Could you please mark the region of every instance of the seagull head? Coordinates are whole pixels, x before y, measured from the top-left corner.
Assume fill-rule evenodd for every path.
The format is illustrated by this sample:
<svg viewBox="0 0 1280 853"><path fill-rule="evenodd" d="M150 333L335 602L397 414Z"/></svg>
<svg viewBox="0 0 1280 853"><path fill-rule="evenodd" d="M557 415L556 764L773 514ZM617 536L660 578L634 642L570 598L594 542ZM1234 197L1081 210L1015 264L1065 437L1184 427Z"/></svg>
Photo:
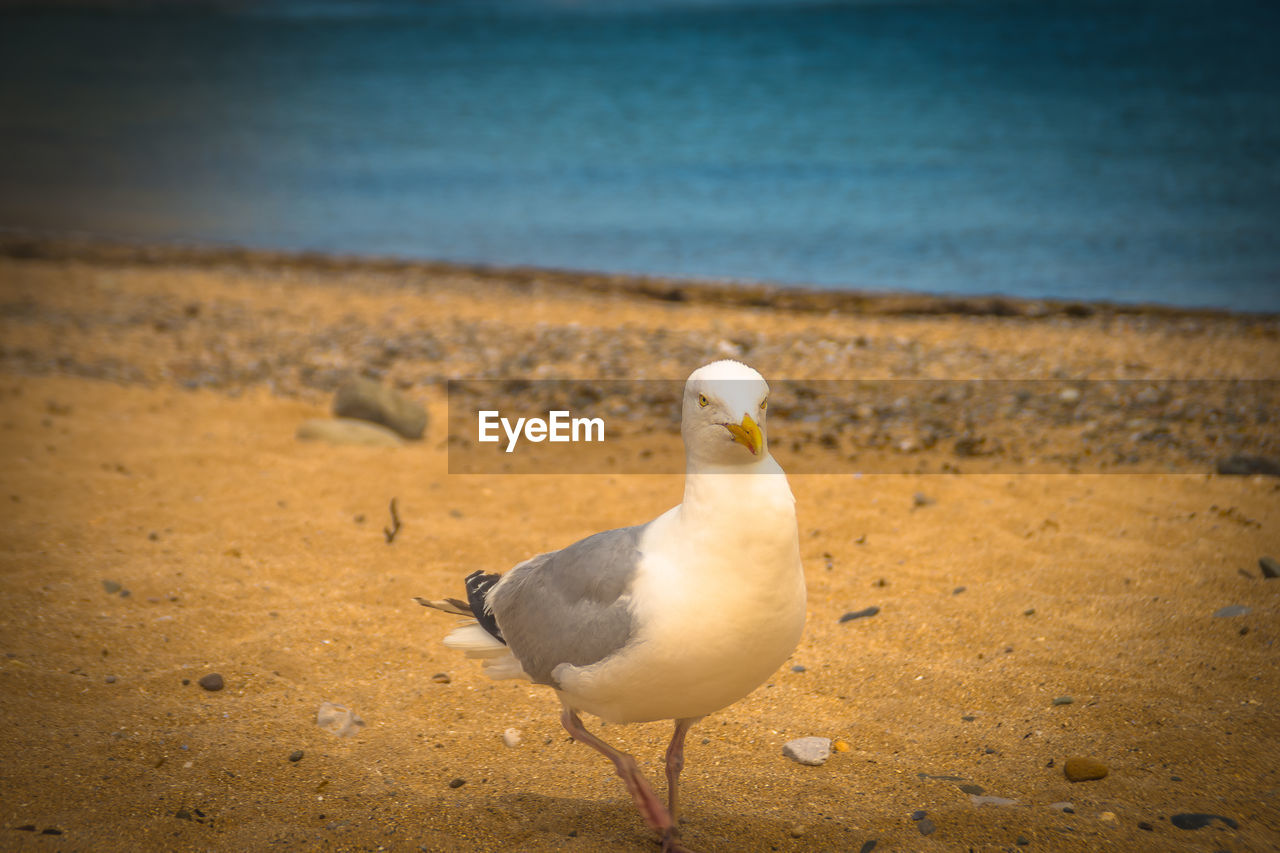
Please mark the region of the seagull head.
<svg viewBox="0 0 1280 853"><path fill-rule="evenodd" d="M682 432L688 456L695 461L723 465L744 465L756 462L769 457L766 433L766 413L769 388L763 377L751 367L733 360L722 360L705 365L692 373L686 383L683 400Z"/></svg>

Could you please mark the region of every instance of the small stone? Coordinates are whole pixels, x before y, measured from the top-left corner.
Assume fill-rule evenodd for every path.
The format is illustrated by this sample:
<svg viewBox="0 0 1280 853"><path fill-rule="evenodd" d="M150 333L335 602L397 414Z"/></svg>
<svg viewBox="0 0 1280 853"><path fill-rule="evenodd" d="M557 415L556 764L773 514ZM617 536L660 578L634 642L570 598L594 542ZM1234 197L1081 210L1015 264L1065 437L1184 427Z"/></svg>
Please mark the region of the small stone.
<svg viewBox="0 0 1280 853"><path fill-rule="evenodd" d="M1103 822L1115 822L1117 818L1114 812L1106 811L1099 814L1099 820Z"/></svg>
<svg viewBox="0 0 1280 853"><path fill-rule="evenodd" d="M1030 844L1030 840L1024 836L1020 835L1016 839L1016 844L1019 846L1027 846Z"/></svg>
<svg viewBox="0 0 1280 853"><path fill-rule="evenodd" d="M1150 832L1154 831L1154 828L1152 824L1146 821L1140 821L1137 823L1137 827L1142 830Z"/></svg>
<svg viewBox="0 0 1280 853"><path fill-rule="evenodd" d="M799 838L804 836L807 830L806 826L802 824L796 824L791 827L790 832L791 837L795 838Z"/></svg>
<svg viewBox="0 0 1280 853"><path fill-rule="evenodd" d="M911 814L911 821L919 821L927 817L927 812L924 810L917 810Z"/></svg>
<svg viewBox="0 0 1280 853"><path fill-rule="evenodd" d="M957 586L953 591L953 595L957 595L961 594L966 591L967 587L962 585L963 586Z"/></svg>
<svg viewBox="0 0 1280 853"><path fill-rule="evenodd" d="M1269 556L1264 556L1259 559L1259 565L1264 578L1267 579L1274 579L1280 577L1280 562Z"/></svg>
<svg viewBox="0 0 1280 853"><path fill-rule="evenodd" d="M317 714L317 725L324 730L336 736L350 736L358 733L365 724L363 720L346 707L326 701L320 705Z"/></svg>
<svg viewBox="0 0 1280 853"><path fill-rule="evenodd" d="M1024 611L1023 610L1023 615L1028 617L1036 615L1036 611L1034 608L1030 608Z"/></svg>
<svg viewBox="0 0 1280 853"><path fill-rule="evenodd" d="M795 673L802 673L806 671L806 667L802 665L793 665L790 670Z"/></svg>
<svg viewBox="0 0 1280 853"><path fill-rule="evenodd" d="M1246 615L1252 611L1250 607L1242 605L1230 605L1220 609L1212 615L1216 618L1228 618Z"/></svg>
<svg viewBox="0 0 1280 853"><path fill-rule="evenodd" d="M189 821L193 820L193 816L188 810L184 809L180 809L175 812L175 818Z"/></svg>
<svg viewBox="0 0 1280 853"><path fill-rule="evenodd" d="M877 845L878 841L875 839L870 839L863 844L859 850L859 853L872 853Z"/></svg>
<svg viewBox="0 0 1280 853"><path fill-rule="evenodd" d="M288 760L295 763L299 761L303 758L304 754L303 750L295 750L288 755Z"/></svg>
<svg viewBox="0 0 1280 853"><path fill-rule="evenodd" d="M913 508L925 507L936 503L935 499L933 499L921 492L916 492L913 496Z"/></svg>
<svg viewBox="0 0 1280 853"><path fill-rule="evenodd" d="M462 778L453 778L448 784L451 789L456 789L461 787L466 784L466 780Z"/></svg>
<svg viewBox="0 0 1280 853"><path fill-rule="evenodd" d="M295 435L297 439L305 441L322 441L335 445L342 445L372 447L397 447L403 445L403 439L392 430L381 425L360 420L344 418L319 418L306 420L298 426Z"/></svg>
<svg viewBox="0 0 1280 853"><path fill-rule="evenodd" d="M515 728L508 728L503 732L502 739L504 745L510 748L514 748L520 744L522 740L521 732Z"/></svg>
<svg viewBox="0 0 1280 853"><path fill-rule="evenodd" d="M1064 775L1069 781L1076 782L1098 780L1106 777L1110 771L1105 763L1089 757L1075 756L1067 759L1064 765Z"/></svg>
<svg viewBox="0 0 1280 853"><path fill-rule="evenodd" d="M1072 803L1064 801L1052 803L1047 807L1055 810L1070 813L1074 813L1074 809Z"/></svg>
<svg viewBox="0 0 1280 853"><path fill-rule="evenodd" d="M114 684L117 680L117 676L113 675L109 675L105 677L105 683L110 684Z"/></svg>
<svg viewBox="0 0 1280 853"><path fill-rule="evenodd" d="M63 834L61 829L53 827L47 827L41 831L41 835L46 835L55 836Z"/></svg>
<svg viewBox="0 0 1280 853"><path fill-rule="evenodd" d="M191 682L189 678L184 678L181 682L183 686L189 686Z"/></svg>
<svg viewBox="0 0 1280 853"><path fill-rule="evenodd" d="M877 606L872 606L859 611L847 612L840 617L839 623L843 623L861 618L871 617L879 613L881 609Z"/></svg>
<svg viewBox="0 0 1280 853"><path fill-rule="evenodd" d="M842 740L835 740L832 745L832 749L834 752L841 753L849 751L851 747L848 743Z"/></svg>
<svg viewBox="0 0 1280 853"><path fill-rule="evenodd" d="M972 796L982 796L986 791L979 785L970 783L966 783L958 786L961 791Z"/></svg>
<svg viewBox="0 0 1280 853"><path fill-rule="evenodd" d="M105 591L109 594L117 594L122 588L122 584L113 580L107 580L103 579L101 583Z"/></svg>
<svg viewBox="0 0 1280 853"><path fill-rule="evenodd" d="M970 795L970 800L973 805L978 806L988 805L997 806L1009 806L1017 804L1017 800L1013 799L989 795L984 796L976 795Z"/></svg>
<svg viewBox="0 0 1280 853"><path fill-rule="evenodd" d="M1055 698L1052 702L1052 706L1059 706L1072 704L1074 700L1070 695L1063 695Z"/></svg>
<svg viewBox="0 0 1280 853"><path fill-rule="evenodd" d="M936 827L932 820L926 817L916 822L916 826L920 833L925 836L928 836L932 834L936 831Z"/></svg>
<svg viewBox="0 0 1280 853"><path fill-rule="evenodd" d="M783 755L798 763L809 766L816 766L824 764L830 758L831 746L831 740L823 737L810 736L789 741L783 746Z"/></svg>
<svg viewBox="0 0 1280 853"><path fill-rule="evenodd" d="M223 677L217 672L204 675L198 681L199 685L207 691L221 691L225 686Z"/></svg>
<svg viewBox="0 0 1280 853"><path fill-rule="evenodd" d="M446 673L435 673L431 678L432 683L447 684L451 683L451 677Z"/></svg>
<svg viewBox="0 0 1280 853"><path fill-rule="evenodd" d="M1170 821L1175 827L1186 830L1195 830L1207 826L1214 820L1221 821L1232 829L1238 829L1238 823L1232 818L1220 815L1208 813L1179 813L1171 816Z"/></svg>

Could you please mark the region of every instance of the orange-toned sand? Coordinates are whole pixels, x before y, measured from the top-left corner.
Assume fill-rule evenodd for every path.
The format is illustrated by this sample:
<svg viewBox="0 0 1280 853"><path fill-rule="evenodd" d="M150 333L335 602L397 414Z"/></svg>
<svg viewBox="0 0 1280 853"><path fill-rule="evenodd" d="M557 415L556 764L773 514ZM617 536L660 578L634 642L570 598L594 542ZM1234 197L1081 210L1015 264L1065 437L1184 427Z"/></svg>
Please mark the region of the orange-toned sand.
<svg viewBox="0 0 1280 853"><path fill-rule="evenodd" d="M74 256L0 259L0 850L656 850L656 845L605 760L565 737L549 690L492 680L439 644L453 620L413 604L413 595L458 595L462 576L477 568L497 571L602 528L645 521L680 500L680 476L452 476L447 473L444 378L484 376L676 377L734 348L769 377L1280 378L1280 330L1275 319L1165 313L909 314L734 306L456 270L408 271ZM792 659L765 687L693 729L684 776L685 842L702 851L913 850L1037 850L1272 850L1280 848L1280 580L1263 580L1259 557L1280 557L1280 479L1217 475L1211 467L1182 474L925 474L793 476L810 597L808 629ZM379 374L428 406L427 440L394 448L337 447L294 439L300 421L326 415L332 381L353 369ZM659 780L667 724L601 729ZM783 742L810 734L849 743L820 768L784 759ZM315 726L322 701L349 705L367 724L357 736L338 739ZM1102 781L1067 782L1062 764L1080 754L1111 768ZM1205 454L1271 446L1266 424ZM1172 814L1205 812L1233 818L1194 831L1171 826ZM390 545L383 534L393 496L404 525ZM195 682L210 671L224 676L225 689L209 693ZM1016 803L978 805L961 785ZM878 615L840 624L841 614L875 605ZM926 837L910 816L920 809L937 828ZM1214 617L1229 604L1251 608L1245 616ZM502 744L506 728L521 730L519 746ZM785 445L783 466L809 449ZM922 452L952 462L950 445Z"/></svg>

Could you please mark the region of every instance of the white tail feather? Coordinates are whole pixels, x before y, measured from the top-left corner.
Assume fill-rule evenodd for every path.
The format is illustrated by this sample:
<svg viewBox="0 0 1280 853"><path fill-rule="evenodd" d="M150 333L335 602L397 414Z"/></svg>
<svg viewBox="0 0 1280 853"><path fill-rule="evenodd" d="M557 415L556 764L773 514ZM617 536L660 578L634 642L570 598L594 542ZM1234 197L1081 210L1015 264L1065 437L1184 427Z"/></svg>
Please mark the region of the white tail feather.
<svg viewBox="0 0 1280 853"><path fill-rule="evenodd" d="M483 628L477 622L469 621L449 633L443 640L444 646L457 651L462 651L470 658L494 658L508 653L507 647Z"/></svg>

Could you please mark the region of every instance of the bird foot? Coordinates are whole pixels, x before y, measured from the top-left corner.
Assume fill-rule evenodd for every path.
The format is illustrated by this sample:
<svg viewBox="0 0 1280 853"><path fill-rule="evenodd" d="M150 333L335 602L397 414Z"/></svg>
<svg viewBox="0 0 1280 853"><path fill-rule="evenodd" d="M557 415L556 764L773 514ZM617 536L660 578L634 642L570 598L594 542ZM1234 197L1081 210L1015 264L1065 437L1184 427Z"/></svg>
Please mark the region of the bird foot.
<svg viewBox="0 0 1280 853"><path fill-rule="evenodd" d="M675 827L671 827L664 832L662 838L662 849L663 853L695 853L683 845L680 840L678 831Z"/></svg>

